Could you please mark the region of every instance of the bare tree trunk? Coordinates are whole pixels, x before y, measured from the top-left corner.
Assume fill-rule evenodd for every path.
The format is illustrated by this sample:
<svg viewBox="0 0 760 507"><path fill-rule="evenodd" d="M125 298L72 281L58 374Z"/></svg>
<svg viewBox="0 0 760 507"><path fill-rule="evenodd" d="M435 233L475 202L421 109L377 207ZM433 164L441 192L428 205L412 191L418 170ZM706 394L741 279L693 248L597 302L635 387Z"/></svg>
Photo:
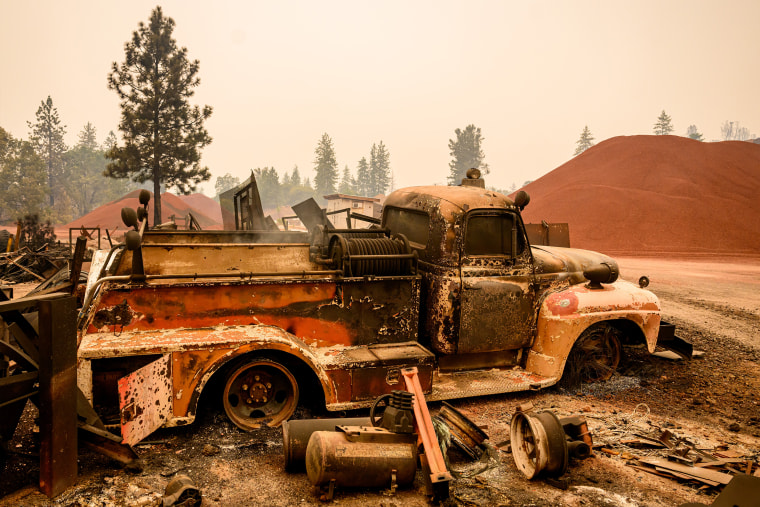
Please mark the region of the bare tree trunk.
<svg viewBox="0 0 760 507"><path fill-rule="evenodd" d="M154 200L153 198L154 214L153 225L155 226L161 224L161 215L160 174L160 168L156 167L154 169Z"/></svg>

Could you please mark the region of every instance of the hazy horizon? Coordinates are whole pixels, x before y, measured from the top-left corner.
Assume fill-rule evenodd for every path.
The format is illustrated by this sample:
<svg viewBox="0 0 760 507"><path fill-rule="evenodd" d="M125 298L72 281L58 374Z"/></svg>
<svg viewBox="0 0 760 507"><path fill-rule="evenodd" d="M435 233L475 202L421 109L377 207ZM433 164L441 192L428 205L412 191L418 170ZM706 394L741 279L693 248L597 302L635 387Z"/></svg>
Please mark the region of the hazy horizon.
<svg viewBox="0 0 760 507"><path fill-rule="evenodd" d="M760 105L755 97L760 71L752 58L759 39L760 2L745 0L724 2L561 2L547 3L426 1L422 2L229 2L212 7L207 3L171 1L161 3L165 14L176 21L175 38L200 65L201 84L190 102L215 108L206 126L214 140L203 152L202 163L210 168L213 178L201 186L211 196L216 177L229 173L245 180L252 168L274 166L281 176L297 165L302 176L313 178L314 149L324 131L333 139L340 173L347 164L354 174L359 158L369 155L371 145L382 140L389 149L396 186L445 183L450 159L448 141L457 129L473 123L483 131L485 159L491 169L486 184L504 189L538 178L571 159L581 132L587 124L597 143L614 136L649 134L663 109L671 116L676 135L684 136L689 125L695 124L706 140L718 140L723 121L737 121L756 135L760 129ZM16 137L25 138L40 102L50 95L67 129L66 142L71 146L88 120L96 127L100 143L112 129L118 134L119 108L116 93L107 89L106 78L112 63L124 61L124 44L155 7L155 2L3 2L0 63L5 78L0 85L0 125Z"/></svg>

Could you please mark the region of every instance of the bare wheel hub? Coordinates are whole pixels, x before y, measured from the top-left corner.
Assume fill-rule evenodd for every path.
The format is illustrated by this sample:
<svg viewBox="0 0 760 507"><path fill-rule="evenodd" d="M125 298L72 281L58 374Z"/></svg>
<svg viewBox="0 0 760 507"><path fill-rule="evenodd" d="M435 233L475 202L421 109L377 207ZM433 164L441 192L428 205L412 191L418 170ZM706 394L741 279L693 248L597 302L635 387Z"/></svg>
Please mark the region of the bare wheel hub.
<svg viewBox="0 0 760 507"><path fill-rule="evenodd" d="M273 427L279 425L293 414L297 405L299 393L298 385L294 376L284 365L268 359L260 358L244 364L229 374L224 388L223 401L225 411L232 422L242 429L249 431L265 424Z"/></svg>
<svg viewBox="0 0 760 507"><path fill-rule="evenodd" d="M249 372L246 376L241 385L241 391L240 396L248 406L259 406L268 402L273 396L273 386L271 376L267 374L263 373L254 374L253 372Z"/></svg>

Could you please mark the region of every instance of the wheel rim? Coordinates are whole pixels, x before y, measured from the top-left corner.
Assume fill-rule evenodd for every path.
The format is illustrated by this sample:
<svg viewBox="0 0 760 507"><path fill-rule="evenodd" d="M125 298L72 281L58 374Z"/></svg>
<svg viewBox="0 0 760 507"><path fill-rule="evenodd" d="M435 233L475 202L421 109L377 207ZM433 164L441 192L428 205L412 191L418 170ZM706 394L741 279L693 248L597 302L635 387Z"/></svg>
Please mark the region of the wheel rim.
<svg viewBox="0 0 760 507"><path fill-rule="evenodd" d="M229 375L224 389L223 400L225 411L232 422L241 429L248 431L258 428L265 424L272 427L278 426L293 414L297 405L299 392L295 377L281 364L265 359L259 359L241 366Z"/></svg>
<svg viewBox="0 0 760 507"><path fill-rule="evenodd" d="M575 344L576 353L572 357L576 363L581 381L590 382L603 381L609 379L617 368L621 358L621 344L613 328L607 326L588 333Z"/></svg>

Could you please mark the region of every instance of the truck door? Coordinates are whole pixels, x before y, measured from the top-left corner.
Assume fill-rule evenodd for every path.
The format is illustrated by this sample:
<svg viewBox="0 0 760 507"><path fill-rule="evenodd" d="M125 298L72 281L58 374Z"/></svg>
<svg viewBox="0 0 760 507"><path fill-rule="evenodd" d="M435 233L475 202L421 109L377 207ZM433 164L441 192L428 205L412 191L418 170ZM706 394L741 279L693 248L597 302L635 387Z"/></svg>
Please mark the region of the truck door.
<svg viewBox="0 0 760 507"><path fill-rule="evenodd" d="M461 306L459 336L457 350L458 354L518 349L531 345L535 316L533 278L530 255L521 221L516 214L507 210L473 210L466 215L461 246Z"/></svg>

